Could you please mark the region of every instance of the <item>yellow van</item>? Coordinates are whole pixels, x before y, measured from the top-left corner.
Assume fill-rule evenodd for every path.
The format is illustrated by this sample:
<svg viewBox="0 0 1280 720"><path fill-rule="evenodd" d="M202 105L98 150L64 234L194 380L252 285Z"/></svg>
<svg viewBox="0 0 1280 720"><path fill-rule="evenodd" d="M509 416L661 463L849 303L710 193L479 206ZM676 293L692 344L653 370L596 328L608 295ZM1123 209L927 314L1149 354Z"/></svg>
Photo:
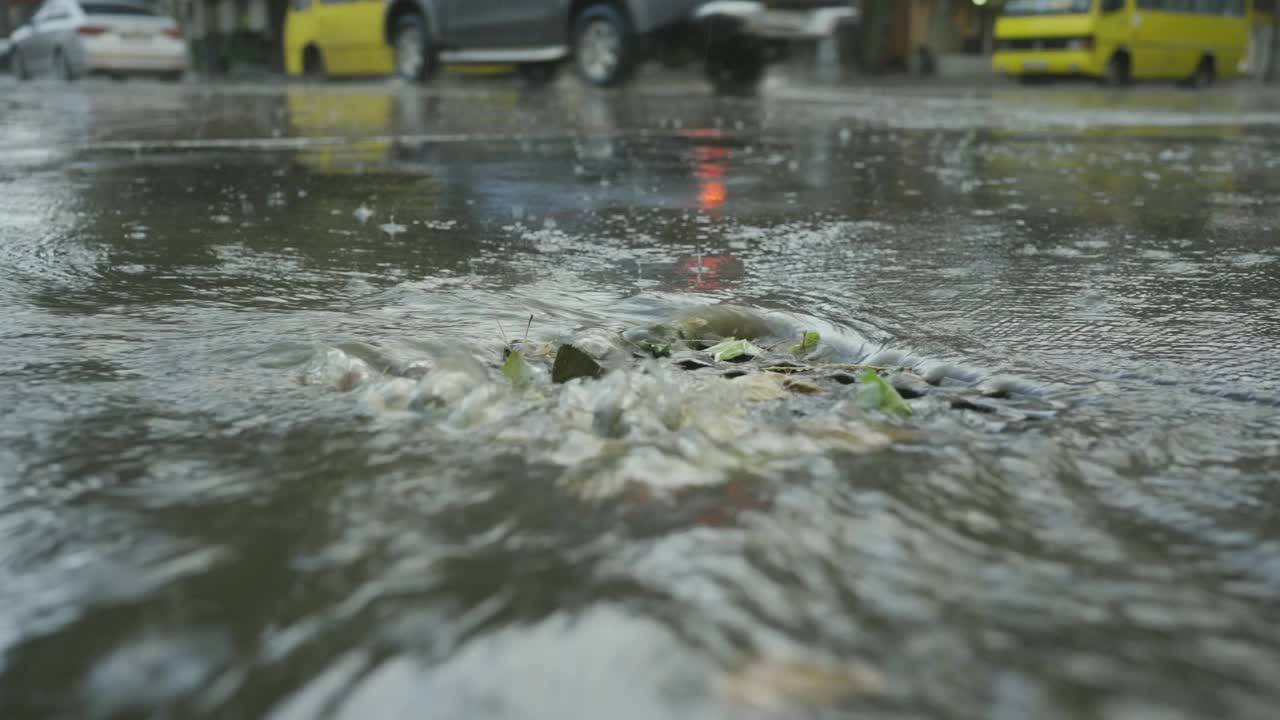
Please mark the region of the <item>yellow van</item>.
<svg viewBox="0 0 1280 720"><path fill-rule="evenodd" d="M368 76L389 75L393 70L393 52L383 35L384 19L387 7L385 0L292 0L286 19L284 37L285 68L288 75L313 77L338 76Z"/></svg>
<svg viewBox="0 0 1280 720"><path fill-rule="evenodd" d="M1249 36L1251 0L1008 0L995 27L996 49L992 62L996 73L1023 78L1075 75L1099 78L1110 84L1121 85L1133 80L1172 79L1199 86L1210 84L1217 78L1235 76L1244 57Z"/></svg>

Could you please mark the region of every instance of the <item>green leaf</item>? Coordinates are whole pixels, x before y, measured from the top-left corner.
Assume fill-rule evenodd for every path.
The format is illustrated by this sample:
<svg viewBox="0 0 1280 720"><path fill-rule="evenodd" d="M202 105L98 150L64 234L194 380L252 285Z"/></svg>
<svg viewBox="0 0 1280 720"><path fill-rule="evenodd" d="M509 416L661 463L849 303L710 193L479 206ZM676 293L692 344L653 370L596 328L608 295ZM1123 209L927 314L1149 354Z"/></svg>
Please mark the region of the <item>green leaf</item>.
<svg viewBox="0 0 1280 720"><path fill-rule="evenodd" d="M724 361L731 361L742 356L755 357L764 352L758 347L746 340L740 340L729 338L709 348L705 352L712 355L717 362Z"/></svg>
<svg viewBox="0 0 1280 720"><path fill-rule="evenodd" d="M670 357L672 350L671 343L662 343L655 341L645 340L638 343L638 347L644 352L655 358Z"/></svg>
<svg viewBox="0 0 1280 720"><path fill-rule="evenodd" d="M859 377L859 384L856 389L857 402L862 406L883 410L904 416L912 415L911 409L892 385L881 377L876 371L868 369Z"/></svg>
<svg viewBox="0 0 1280 720"><path fill-rule="evenodd" d="M801 342L791 347L789 350L792 354L802 354L816 348L821 339L820 334L815 331L807 331L802 334Z"/></svg>
<svg viewBox="0 0 1280 720"><path fill-rule="evenodd" d="M681 322L677 330L678 336L684 339L693 339L702 337L704 331L708 324L706 319L698 317L690 317Z"/></svg>
<svg viewBox="0 0 1280 720"><path fill-rule="evenodd" d="M502 374L515 385L525 385L533 379L533 370L524 359L521 350L510 350L501 368Z"/></svg>

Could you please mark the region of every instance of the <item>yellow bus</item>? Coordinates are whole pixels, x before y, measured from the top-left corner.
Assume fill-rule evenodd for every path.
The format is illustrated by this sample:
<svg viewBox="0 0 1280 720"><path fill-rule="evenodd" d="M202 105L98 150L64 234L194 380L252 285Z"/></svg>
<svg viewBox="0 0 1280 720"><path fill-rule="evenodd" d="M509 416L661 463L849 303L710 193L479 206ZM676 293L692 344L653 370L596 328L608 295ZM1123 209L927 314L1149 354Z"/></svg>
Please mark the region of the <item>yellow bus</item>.
<svg viewBox="0 0 1280 720"><path fill-rule="evenodd" d="M287 75L320 79L328 77L373 77L390 75L393 71L394 53L383 34L388 0L291 0L285 19L284 44L284 64ZM515 67L509 64L484 64L474 63L449 69L453 73L468 75L496 75L514 73Z"/></svg>
<svg viewBox="0 0 1280 720"><path fill-rule="evenodd" d="M1251 0L1007 0L995 28L996 47L992 66L997 73L1026 79L1069 75L1093 77L1118 86L1134 80L1159 79L1177 80L1197 87L1212 83L1215 79L1235 75L1246 53L1250 24Z"/></svg>
<svg viewBox="0 0 1280 720"><path fill-rule="evenodd" d="M290 75L304 75L317 78L327 76L374 76L391 74L393 67L392 51L383 35L383 22L387 7L385 0L292 0L287 11L284 36L285 70Z"/></svg>

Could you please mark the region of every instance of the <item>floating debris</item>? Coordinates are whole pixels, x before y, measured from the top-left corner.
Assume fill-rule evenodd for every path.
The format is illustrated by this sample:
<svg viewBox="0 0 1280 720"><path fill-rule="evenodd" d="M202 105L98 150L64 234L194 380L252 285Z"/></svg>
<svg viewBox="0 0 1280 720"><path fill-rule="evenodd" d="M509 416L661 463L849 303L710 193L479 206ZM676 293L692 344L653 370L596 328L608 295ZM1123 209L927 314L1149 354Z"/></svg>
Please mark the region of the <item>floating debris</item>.
<svg viewBox="0 0 1280 720"><path fill-rule="evenodd" d="M672 361L674 365L682 369L692 371L713 367L715 362L711 356L701 352L691 351L680 353L672 355Z"/></svg>
<svg viewBox="0 0 1280 720"><path fill-rule="evenodd" d="M559 346L552 369L552 382L560 384L579 378L591 378L598 377L603 371L602 366L589 354L571 344Z"/></svg>
<svg viewBox="0 0 1280 720"><path fill-rule="evenodd" d="M816 349L821 341L821 337L819 333L815 331L806 331L802 336L801 341L797 344L792 346L789 350L792 354L799 355L806 354Z"/></svg>
<svg viewBox="0 0 1280 720"><path fill-rule="evenodd" d="M764 352L748 340L730 338L706 349L706 352L712 356L716 362L746 362L762 354Z"/></svg>
<svg viewBox="0 0 1280 720"><path fill-rule="evenodd" d="M783 387L794 393L810 395L822 393L821 388L815 383L806 379L791 377L786 377L783 382Z"/></svg>
<svg viewBox="0 0 1280 720"><path fill-rule="evenodd" d="M888 680L881 671L861 661L846 661L842 662L790 659L761 658L750 663L722 679L720 686L721 693L731 702L769 712L780 713L806 707L830 705L855 696L880 696L887 690Z"/></svg>

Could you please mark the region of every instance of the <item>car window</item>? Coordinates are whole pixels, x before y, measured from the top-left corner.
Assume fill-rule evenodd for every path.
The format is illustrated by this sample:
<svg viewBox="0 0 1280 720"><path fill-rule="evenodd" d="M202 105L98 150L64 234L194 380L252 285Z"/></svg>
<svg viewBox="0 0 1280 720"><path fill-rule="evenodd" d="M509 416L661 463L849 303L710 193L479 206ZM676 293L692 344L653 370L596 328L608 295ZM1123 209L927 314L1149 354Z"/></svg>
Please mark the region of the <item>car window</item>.
<svg viewBox="0 0 1280 720"><path fill-rule="evenodd" d="M69 17L70 13L65 3L60 0L50 0L50 2L46 2L32 18L34 23L65 19Z"/></svg>
<svg viewBox="0 0 1280 720"><path fill-rule="evenodd" d="M94 15L117 15L140 16L153 16L156 14L148 8L136 5L113 3L83 3L81 6L85 14Z"/></svg>

